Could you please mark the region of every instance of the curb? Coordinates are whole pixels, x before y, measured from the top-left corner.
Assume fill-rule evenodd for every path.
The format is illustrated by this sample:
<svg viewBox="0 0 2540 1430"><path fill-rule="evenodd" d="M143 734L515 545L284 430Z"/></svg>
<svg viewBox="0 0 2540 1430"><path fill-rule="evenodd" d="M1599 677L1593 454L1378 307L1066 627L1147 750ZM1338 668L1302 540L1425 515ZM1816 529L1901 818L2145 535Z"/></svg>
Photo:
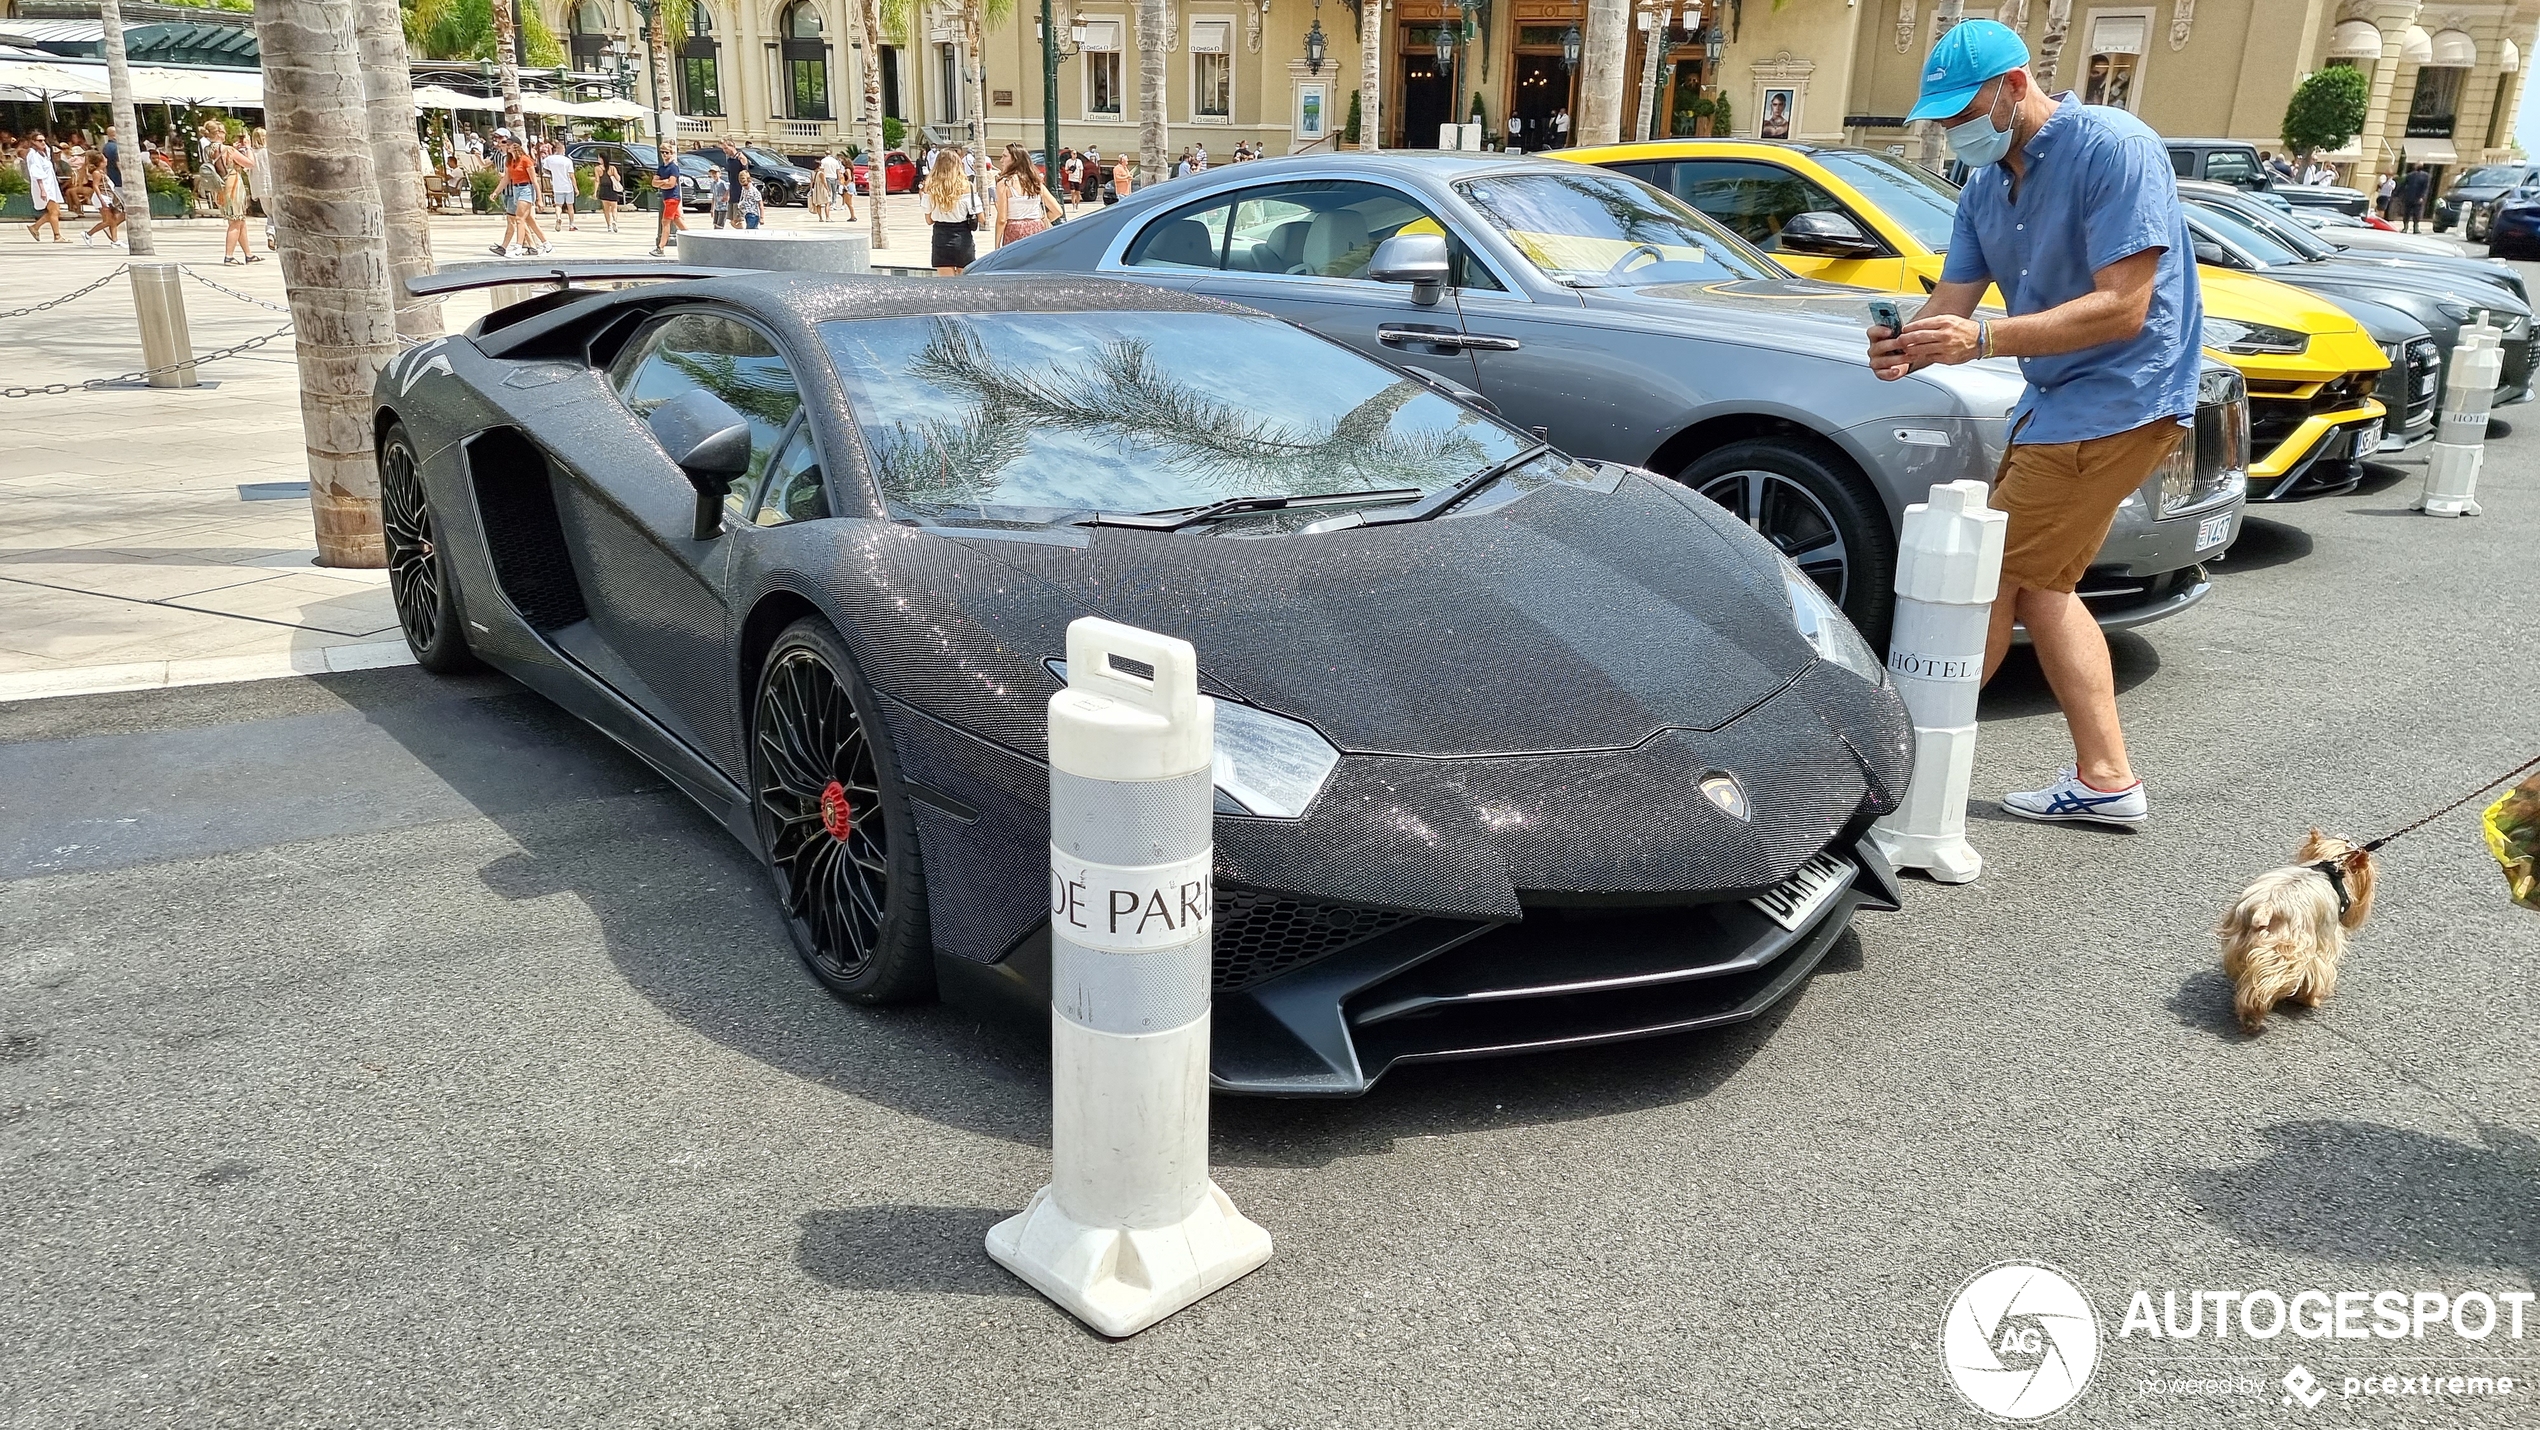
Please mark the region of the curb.
<svg viewBox="0 0 2540 1430"><path fill-rule="evenodd" d="M0 674L0 703L127 690L226 683L343 672L414 664L414 657L405 642L400 640L345 644L258 655L139 662Z"/></svg>

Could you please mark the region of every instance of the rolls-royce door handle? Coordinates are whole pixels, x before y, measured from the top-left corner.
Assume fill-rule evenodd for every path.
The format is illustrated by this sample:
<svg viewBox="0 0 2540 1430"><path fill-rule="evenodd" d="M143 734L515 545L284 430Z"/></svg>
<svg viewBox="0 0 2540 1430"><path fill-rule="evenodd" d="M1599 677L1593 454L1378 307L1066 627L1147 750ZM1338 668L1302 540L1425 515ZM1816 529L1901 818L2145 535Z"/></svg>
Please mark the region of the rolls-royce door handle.
<svg viewBox="0 0 2540 1430"><path fill-rule="evenodd" d="M1458 330L1410 324L1385 323L1379 325L1376 331L1379 341L1389 346L1423 346L1450 352L1462 352L1467 346L1467 336Z"/></svg>
<svg viewBox="0 0 2540 1430"><path fill-rule="evenodd" d="M1522 346L1517 338L1483 334L1466 334L1462 346L1469 351L1517 351Z"/></svg>

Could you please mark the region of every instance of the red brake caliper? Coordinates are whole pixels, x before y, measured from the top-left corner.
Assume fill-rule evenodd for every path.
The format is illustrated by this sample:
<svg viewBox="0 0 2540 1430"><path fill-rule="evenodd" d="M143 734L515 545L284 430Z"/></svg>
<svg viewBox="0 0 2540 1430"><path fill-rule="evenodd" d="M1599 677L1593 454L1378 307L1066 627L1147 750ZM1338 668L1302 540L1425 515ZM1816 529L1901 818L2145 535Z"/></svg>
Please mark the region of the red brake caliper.
<svg viewBox="0 0 2540 1430"><path fill-rule="evenodd" d="M851 834L853 826L853 810L842 784L832 779L819 797L823 826L837 839L844 842Z"/></svg>

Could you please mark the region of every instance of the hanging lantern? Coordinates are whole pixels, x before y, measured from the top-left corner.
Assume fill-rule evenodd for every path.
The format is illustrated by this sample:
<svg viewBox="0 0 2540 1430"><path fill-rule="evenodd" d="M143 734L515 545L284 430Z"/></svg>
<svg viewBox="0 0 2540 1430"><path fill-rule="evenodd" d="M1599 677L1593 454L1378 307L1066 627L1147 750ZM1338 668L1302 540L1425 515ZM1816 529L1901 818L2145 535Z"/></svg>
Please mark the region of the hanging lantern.
<svg viewBox="0 0 2540 1430"><path fill-rule="evenodd" d="M1574 24L1567 28L1561 40L1561 49L1565 67L1575 68L1579 62L1583 48L1583 40L1579 27Z"/></svg>
<svg viewBox="0 0 2540 1430"><path fill-rule="evenodd" d="M1327 40L1320 26L1319 16L1313 23L1304 41L1305 50L1310 74L1318 74L1326 55Z"/></svg>

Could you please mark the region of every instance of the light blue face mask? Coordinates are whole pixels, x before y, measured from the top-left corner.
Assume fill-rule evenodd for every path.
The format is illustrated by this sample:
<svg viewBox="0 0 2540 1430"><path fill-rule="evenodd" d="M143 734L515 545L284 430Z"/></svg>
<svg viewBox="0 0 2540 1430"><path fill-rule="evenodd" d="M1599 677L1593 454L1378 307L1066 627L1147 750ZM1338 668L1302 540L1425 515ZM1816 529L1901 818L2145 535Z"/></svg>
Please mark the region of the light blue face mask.
<svg viewBox="0 0 2540 1430"><path fill-rule="evenodd" d="M1944 137L1953 154L1972 169L1997 163L2008 154L2013 140L2013 130L1996 127L1991 116L1991 106L1986 113L1945 129ZM2008 89L2005 85L1997 94L1996 105Z"/></svg>

